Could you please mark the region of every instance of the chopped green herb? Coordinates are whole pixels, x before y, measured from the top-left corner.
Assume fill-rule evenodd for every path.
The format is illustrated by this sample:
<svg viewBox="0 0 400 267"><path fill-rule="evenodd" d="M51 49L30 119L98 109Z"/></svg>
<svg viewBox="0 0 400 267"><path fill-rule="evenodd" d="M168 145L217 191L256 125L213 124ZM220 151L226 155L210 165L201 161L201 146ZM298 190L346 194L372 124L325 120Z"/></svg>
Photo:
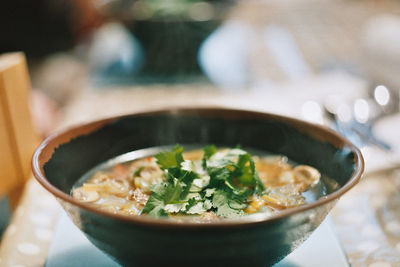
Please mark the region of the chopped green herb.
<svg viewBox="0 0 400 267"><path fill-rule="evenodd" d="M184 161L182 154L184 149L177 145L172 151L162 152L155 155L158 164L164 172L166 181L158 185L152 187L152 193L147 203L142 212L143 213L158 217L170 214L203 214L204 212L211 211L215 212L217 216L232 218L244 215L244 209L248 206L247 197L254 193L260 194L264 191L264 187L256 172L254 162L250 154L243 150L238 148L233 149L226 153L218 153L216 146L211 145L204 148L204 154L201 166L189 161Z"/></svg>
<svg viewBox="0 0 400 267"><path fill-rule="evenodd" d="M204 148L204 154L202 162L202 165L204 169L207 167L207 161L210 157L216 153L217 149L214 145L209 145Z"/></svg>
<svg viewBox="0 0 400 267"><path fill-rule="evenodd" d="M155 155L156 160L157 158L157 163L160 167L162 169L167 169L171 168L176 167L180 168L181 163L184 161L182 156L183 148L178 145L174 147L173 151L171 151L161 152Z"/></svg>
<svg viewBox="0 0 400 267"><path fill-rule="evenodd" d="M241 209L237 209L234 203L232 206L234 207L231 207L230 203L238 202L235 204L239 204L239 202L233 198L232 197L230 193L222 190L217 190L213 195L212 201L213 203L213 207L216 208L216 213L218 216L227 217L237 217L245 214L244 213L242 209L243 209L248 206L244 202L240 203L241 205L242 203Z"/></svg>
<svg viewBox="0 0 400 267"><path fill-rule="evenodd" d="M156 217L167 216L167 214L164 209L165 205L164 204L164 197L167 185L165 183L153 186L152 191L152 195L151 193L150 197L142 211L142 213L146 213L148 214Z"/></svg>

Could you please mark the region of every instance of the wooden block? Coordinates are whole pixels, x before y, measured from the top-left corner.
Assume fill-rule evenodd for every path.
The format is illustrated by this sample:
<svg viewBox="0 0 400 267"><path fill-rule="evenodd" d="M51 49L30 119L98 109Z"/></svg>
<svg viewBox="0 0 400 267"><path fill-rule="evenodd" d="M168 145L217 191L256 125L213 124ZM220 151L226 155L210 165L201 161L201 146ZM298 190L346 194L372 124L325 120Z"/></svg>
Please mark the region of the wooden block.
<svg viewBox="0 0 400 267"><path fill-rule="evenodd" d="M29 95L31 88L25 57L23 53L8 53L0 56L0 155L0 196L6 193L18 191L31 174L31 166L30 161L34 150L38 144L39 139L34 129L29 108Z"/></svg>
<svg viewBox="0 0 400 267"><path fill-rule="evenodd" d="M14 188L16 184L19 179L18 173L17 166L18 159L16 157L16 153L14 153L14 147L11 140L11 134L8 129L9 122L5 119L9 117L8 116L5 111L5 107L6 107L3 95L0 89L0 198Z"/></svg>

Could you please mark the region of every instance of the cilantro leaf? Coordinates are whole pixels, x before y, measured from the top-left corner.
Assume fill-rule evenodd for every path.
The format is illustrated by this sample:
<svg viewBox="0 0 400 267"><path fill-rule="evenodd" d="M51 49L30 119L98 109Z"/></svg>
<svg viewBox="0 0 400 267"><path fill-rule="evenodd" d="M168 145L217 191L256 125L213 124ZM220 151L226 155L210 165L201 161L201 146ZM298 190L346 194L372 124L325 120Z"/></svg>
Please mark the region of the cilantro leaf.
<svg viewBox="0 0 400 267"><path fill-rule="evenodd" d="M230 196L229 193L222 190L217 190L213 195L212 201L213 203L213 207L216 208L216 215L224 217L238 217L244 215L244 214L243 210L232 208L229 204L230 200ZM236 207L235 205L232 206Z"/></svg>
<svg viewBox="0 0 400 267"><path fill-rule="evenodd" d="M182 169L183 155L182 157L183 148L176 145L173 151L161 152L156 155L157 162L160 168L164 170L164 175L167 180L160 185L152 187L152 193L142 212L143 213L155 216L163 216L168 213L176 213L185 210L187 204L185 200L189 193L193 180L198 178L198 174L194 172Z"/></svg>
<svg viewBox="0 0 400 267"><path fill-rule="evenodd" d="M250 162L250 167L254 177L254 189L255 193L259 194L260 196L265 189L264 185L259 177L259 176L256 170L254 161L252 158Z"/></svg>
<svg viewBox="0 0 400 267"><path fill-rule="evenodd" d="M263 183L261 181L255 168L255 164L250 154L246 152L245 154L240 154L234 172L234 176L237 177L239 183L243 185L252 186L255 193L260 193L265 190L264 189Z"/></svg>
<svg viewBox="0 0 400 267"><path fill-rule="evenodd" d="M185 184L180 182L178 179L174 178L173 181L173 183L169 183L167 187L166 191L164 195L164 203L167 204L173 203L178 201L180 200L180 196L186 186Z"/></svg>
<svg viewBox="0 0 400 267"><path fill-rule="evenodd" d="M236 171L239 172L239 176L238 178L240 183L245 184L252 184L253 176L253 174L251 170L249 165L250 165L251 156L247 153L245 154L243 154L239 155L238 164L237 162L237 167Z"/></svg>
<svg viewBox="0 0 400 267"><path fill-rule="evenodd" d="M167 205L171 204L175 204L180 202L180 197L186 185L175 178L172 178L171 180L152 187L152 193L149 198L145 206L142 211L142 213L151 215L157 217L163 216L167 216L167 212L174 212L174 207Z"/></svg>
<svg viewBox="0 0 400 267"><path fill-rule="evenodd" d="M205 159L209 159L210 157L216 153L217 149L215 146L216 145L209 145L204 148L204 157Z"/></svg>
<svg viewBox="0 0 400 267"><path fill-rule="evenodd" d="M203 207L207 210L210 210L213 206L212 201L210 199L206 199L203 203Z"/></svg>
<svg viewBox="0 0 400 267"><path fill-rule="evenodd" d="M177 167L175 168L180 168L181 163L184 161L182 155L183 151L183 147L176 145L173 150L174 151L169 151L161 152L155 155L156 160L157 158L157 163L160 167L162 169L167 169Z"/></svg>
<svg viewBox="0 0 400 267"><path fill-rule="evenodd" d="M168 217L168 215L165 211L163 207L164 206L155 206L152 210L148 212L148 215L155 217Z"/></svg>
<svg viewBox="0 0 400 267"><path fill-rule="evenodd" d="M237 199L233 198L228 201L228 203L229 207L236 210L241 210L247 207L248 206L245 202L245 200L241 199Z"/></svg>
<svg viewBox="0 0 400 267"><path fill-rule="evenodd" d="M157 217L163 216L167 216L163 209L164 207L164 195L168 186L164 183L161 184L153 186L152 191L152 193L149 198L145 206L142 211L142 213L151 215Z"/></svg>
<svg viewBox="0 0 400 267"><path fill-rule="evenodd" d="M206 169L210 177L210 186L213 187L219 187L220 184L224 183L230 176L230 170L227 168L221 168L211 167Z"/></svg>
<svg viewBox="0 0 400 267"><path fill-rule="evenodd" d="M201 214L207 211L207 210L204 206L204 205L203 201L194 199L195 198L190 198L192 199L189 199L187 208L186 213L189 214Z"/></svg>
<svg viewBox="0 0 400 267"><path fill-rule="evenodd" d="M211 197L215 191L217 189L213 188L209 188L205 190L205 197Z"/></svg>
<svg viewBox="0 0 400 267"><path fill-rule="evenodd" d="M188 194L190 193L190 189L192 188L192 184L194 180L194 179L198 178L198 174L194 172L190 171L186 171L182 170L180 174L179 179L180 182L185 185L180 195L180 199L185 199Z"/></svg>
<svg viewBox="0 0 400 267"><path fill-rule="evenodd" d="M211 158L216 152L217 150L215 146L213 145L209 145L204 148L204 154L203 158L202 163L203 168L206 169L207 167L207 160Z"/></svg>
<svg viewBox="0 0 400 267"><path fill-rule="evenodd" d="M186 210L186 205L187 207L188 203L177 203L173 204L169 204L165 205L164 210L169 213L178 213Z"/></svg>
<svg viewBox="0 0 400 267"><path fill-rule="evenodd" d="M209 185L210 179L210 177L206 175L199 178L194 179L192 183L190 188L190 192L201 192L205 187Z"/></svg>

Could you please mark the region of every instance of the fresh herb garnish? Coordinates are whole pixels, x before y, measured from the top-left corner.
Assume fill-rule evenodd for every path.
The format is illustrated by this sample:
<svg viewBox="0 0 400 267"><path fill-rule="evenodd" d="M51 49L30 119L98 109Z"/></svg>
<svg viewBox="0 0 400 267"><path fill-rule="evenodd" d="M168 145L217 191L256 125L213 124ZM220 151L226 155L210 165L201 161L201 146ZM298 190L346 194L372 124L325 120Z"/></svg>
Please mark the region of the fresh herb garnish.
<svg viewBox="0 0 400 267"><path fill-rule="evenodd" d="M184 161L182 154L183 150L182 146L176 145L172 151L161 152L155 155L156 160L157 158L157 163L160 167L163 170L171 168L180 168L181 163Z"/></svg>
<svg viewBox="0 0 400 267"><path fill-rule="evenodd" d="M194 162L184 160L182 155L183 151L183 147L177 146L171 151L163 152L156 154L157 163L164 172L166 181L151 188L152 193L147 203L142 212L143 213L158 217L170 214L201 214L207 211L214 211L218 216L231 218L242 216L247 205L247 197L252 194L263 194L264 187L256 171L254 162L250 154L241 149L236 148L224 153L218 152L216 147L212 145L204 148L204 155L200 166Z"/></svg>

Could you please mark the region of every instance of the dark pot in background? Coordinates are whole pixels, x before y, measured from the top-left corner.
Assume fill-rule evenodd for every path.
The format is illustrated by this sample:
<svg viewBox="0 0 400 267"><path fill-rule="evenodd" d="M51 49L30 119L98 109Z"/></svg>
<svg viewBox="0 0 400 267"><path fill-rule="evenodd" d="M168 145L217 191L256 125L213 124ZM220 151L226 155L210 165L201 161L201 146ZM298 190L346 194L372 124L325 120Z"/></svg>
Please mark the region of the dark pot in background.
<svg viewBox="0 0 400 267"><path fill-rule="evenodd" d="M140 64L134 74L121 74L128 77L117 77L118 73L111 68L109 73L105 72L103 74L118 82L128 79L130 75L130 80L135 83L191 81L195 78L205 79L199 66L198 59L199 48L206 38L224 21L236 0L182 1L175 1L175 7L164 9L160 0L158 4L149 4L158 1L134 0L126 0L124 1L112 1L100 8L101 13L112 21L119 21L127 28L139 45L141 49L136 49L134 53L140 53L141 61L133 64Z"/></svg>
<svg viewBox="0 0 400 267"><path fill-rule="evenodd" d="M201 72L198 62L197 57L200 46L205 39L220 25L221 21L217 20L200 21L186 20L150 20L146 21L136 21L131 24L130 29L141 45L144 51L144 64L138 75L145 75L154 76L166 79L170 76L191 75L199 75Z"/></svg>

